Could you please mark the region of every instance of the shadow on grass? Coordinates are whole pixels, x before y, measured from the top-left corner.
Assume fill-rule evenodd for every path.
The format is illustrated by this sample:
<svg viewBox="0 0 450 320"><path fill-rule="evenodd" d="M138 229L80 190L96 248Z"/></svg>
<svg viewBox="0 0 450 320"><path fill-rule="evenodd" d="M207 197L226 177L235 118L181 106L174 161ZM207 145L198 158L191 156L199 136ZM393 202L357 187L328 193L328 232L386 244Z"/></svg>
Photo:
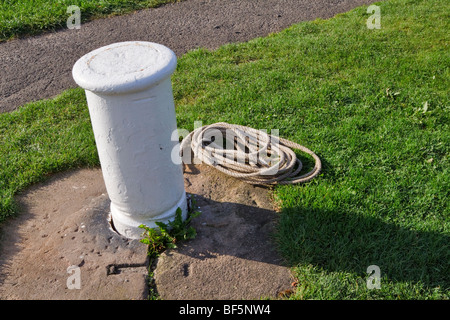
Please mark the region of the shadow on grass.
<svg viewBox="0 0 450 320"><path fill-rule="evenodd" d="M283 256L287 257L291 265L306 264L311 264L332 272L351 272L367 278L366 270L369 265L379 265L382 279L386 277L391 281L398 282L420 282L429 287L440 287L445 290L450 290L448 273L450 269L450 236L432 231L417 231L384 222L377 218L360 216L351 212L303 208L296 207L283 210L279 225L279 238L280 246Z"/></svg>

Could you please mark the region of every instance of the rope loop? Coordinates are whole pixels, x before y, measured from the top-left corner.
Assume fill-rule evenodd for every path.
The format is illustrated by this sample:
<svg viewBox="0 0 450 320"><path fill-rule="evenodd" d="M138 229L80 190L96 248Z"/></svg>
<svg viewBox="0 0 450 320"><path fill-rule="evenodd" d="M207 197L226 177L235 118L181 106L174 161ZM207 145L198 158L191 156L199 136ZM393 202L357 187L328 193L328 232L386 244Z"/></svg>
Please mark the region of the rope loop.
<svg viewBox="0 0 450 320"><path fill-rule="evenodd" d="M268 134L264 131L244 126L221 122L197 128L182 140L180 147L180 154L185 164L189 164L190 158L186 159L187 152L192 151L194 157L226 174L240 179L248 183L261 185L276 184L295 184L309 181L318 175L322 167L320 158L311 150L294 142ZM292 149L296 149L311 155L315 162L314 168L305 174L299 175L303 166Z"/></svg>

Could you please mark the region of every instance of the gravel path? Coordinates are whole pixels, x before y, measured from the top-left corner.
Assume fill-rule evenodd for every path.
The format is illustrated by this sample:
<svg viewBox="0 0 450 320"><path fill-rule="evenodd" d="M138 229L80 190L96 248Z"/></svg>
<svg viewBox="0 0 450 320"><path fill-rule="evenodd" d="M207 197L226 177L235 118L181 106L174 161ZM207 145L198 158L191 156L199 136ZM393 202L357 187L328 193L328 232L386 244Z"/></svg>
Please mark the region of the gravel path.
<svg viewBox="0 0 450 320"><path fill-rule="evenodd" d="M172 49L178 56L194 48L203 47L214 49L225 43L248 41L253 38L280 31L297 22L319 18L328 18L364 4L370 4L374 0L187 0L180 3L165 5L155 9L142 10L128 15L96 20L82 25L80 30L63 30L38 36L0 43L0 112L10 111L28 102L52 97L66 89L76 87L71 75L72 66L79 57L96 48L115 42L135 40L158 42Z"/></svg>

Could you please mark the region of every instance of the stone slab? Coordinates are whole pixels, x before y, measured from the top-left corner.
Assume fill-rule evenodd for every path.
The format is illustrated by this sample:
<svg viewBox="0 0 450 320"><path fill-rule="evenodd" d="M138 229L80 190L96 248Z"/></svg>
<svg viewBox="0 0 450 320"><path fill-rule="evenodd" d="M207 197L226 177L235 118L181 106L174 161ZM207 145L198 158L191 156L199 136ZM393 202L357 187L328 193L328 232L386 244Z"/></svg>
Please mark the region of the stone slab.
<svg viewBox="0 0 450 320"><path fill-rule="evenodd" d="M109 203L100 170L83 169L53 176L48 182L36 185L17 197L21 210L19 216L9 220L1 226L0 283L0 299L31 299L35 300L68 299L98 300L103 299L143 299L147 297L147 281L148 269L147 246L136 240L128 240L115 232L108 221ZM79 290L75 279L76 272L80 273ZM68 268L78 267L79 271Z"/></svg>
<svg viewBox="0 0 450 320"><path fill-rule="evenodd" d="M100 169L81 169L52 176L47 182L38 184L18 195L17 200L21 207L21 212L16 218L8 219L0 228L0 299L31 299L35 300L66 299L100 300L148 299L148 267L147 246L136 240L128 240L115 232L108 219L110 202L107 196ZM246 299L277 298L279 293L291 288L292 279L289 269L278 254L272 236L276 223L278 213L274 210L269 189L250 185L225 175L210 167L202 165L185 167L185 189L197 202L202 214L191 222L197 231L197 237L184 243L177 248L164 252L158 260L154 272L157 292L162 300L181 299L197 300L216 299ZM76 274L69 267L79 268L80 288L73 288L75 283L70 280Z"/></svg>
<svg viewBox="0 0 450 320"><path fill-rule="evenodd" d="M154 272L157 290L162 299L191 299L196 300L219 299L248 299L277 298L281 292L291 289L292 278L290 272L277 252L272 237L276 223L277 215L270 200L270 194L267 188L253 186L227 176L209 166L201 165L185 169L185 190L195 198L202 214L191 222L197 233L197 237L184 243L178 248L166 251L160 257Z"/></svg>

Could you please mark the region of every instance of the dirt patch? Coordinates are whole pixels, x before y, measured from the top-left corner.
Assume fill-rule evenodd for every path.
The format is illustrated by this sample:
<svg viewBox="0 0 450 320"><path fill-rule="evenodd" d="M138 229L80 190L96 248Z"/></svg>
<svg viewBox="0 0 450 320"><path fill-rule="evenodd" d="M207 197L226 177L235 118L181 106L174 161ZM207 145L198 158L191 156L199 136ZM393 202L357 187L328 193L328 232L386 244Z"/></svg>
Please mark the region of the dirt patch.
<svg viewBox="0 0 450 320"><path fill-rule="evenodd" d="M137 40L156 42L168 46L179 56L190 50L200 47L214 49L225 43L242 42L274 32L278 32L295 23L318 18L328 18L360 5L373 3L372 0L201 0L186 0L180 3L164 5L158 8L139 11L131 14L105 19L101 19L82 24L81 29L67 30L0 43L0 112L10 111L25 103L55 96L63 90L76 87L71 74L74 63L83 55L97 48L116 42Z"/></svg>

